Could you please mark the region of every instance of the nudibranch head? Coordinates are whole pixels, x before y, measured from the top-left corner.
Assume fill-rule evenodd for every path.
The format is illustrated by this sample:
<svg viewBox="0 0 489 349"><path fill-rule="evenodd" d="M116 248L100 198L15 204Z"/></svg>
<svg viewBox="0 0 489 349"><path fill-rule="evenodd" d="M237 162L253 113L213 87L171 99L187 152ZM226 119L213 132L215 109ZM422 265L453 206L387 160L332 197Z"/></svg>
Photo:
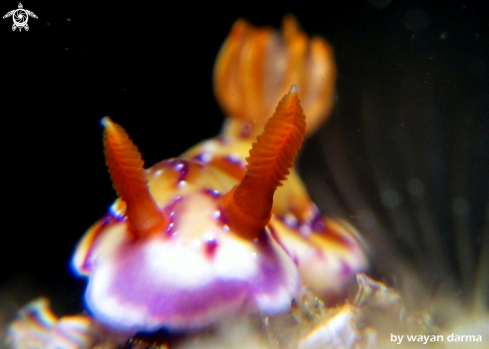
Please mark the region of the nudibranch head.
<svg viewBox="0 0 489 349"><path fill-rule="evenodd" d="M104 141L107 164L115 187L120 197L105 216L88 231L76 250L73 262L76 272L89 278L85 296L87 308L96 320L113 329L130 332L153 331L163 328L178 331L186 331L207 327L236 314L255 312L270 315L286 312L301 287L301 280L295 263L273 237L268 222L271 216L273 196L276 188L285 178L296 154L301 145L305 130L304 116L297 95L297 88L293 87L283 99L250 152L247 169L241 182L230 173L196 159L183 157L166 160L145 171L139 153L123 129L108 118L104 119L105 132Z"/></svg>

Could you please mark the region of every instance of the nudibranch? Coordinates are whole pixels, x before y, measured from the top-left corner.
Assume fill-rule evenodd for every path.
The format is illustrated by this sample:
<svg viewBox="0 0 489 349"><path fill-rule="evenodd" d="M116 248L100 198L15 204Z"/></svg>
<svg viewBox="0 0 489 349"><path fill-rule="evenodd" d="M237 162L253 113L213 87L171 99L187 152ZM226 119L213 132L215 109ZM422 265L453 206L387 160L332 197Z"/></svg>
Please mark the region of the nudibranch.
<svg viewBox="0 0 489 349"><path fill-rule="evenodd" d="M85 297L87 309L95 320L112 329L129 333L154 331L164 328L171 331L191 331L211 326L233 316L256 313L268 316L287 312L304 284L324 298L340 292L346 280L366 267L367 259L356 231L341 221L324 218L311 200L292 164L305 135L311 132L328 113L332 105L335 70L331 50L325 41L319 38L310 40L299 31L293 17L285 17L283 38L270 29L254 28L242 20L236 23L217 60L215 71L215 93L230 118L219 137L200 143L177 158L161 161L145 171L140 153L123 128L107 117L103 119L105 155L112 181L119 197L104 217L92 226L80 242L72 260L77 274L89 277ZM293 83L272 114L269 105L286 84L296 81L302 84L301 97L306 101L304 113L299 98L299 89ZM305 114L311 112L306 122L313 127L306 127Z"/></svg>
<svg viewBox="0 0 489 349"><path fill-rule="evenodd" d="M206 165L197 159L183 157L164 161L145 171L139 153L122 128L107 118L103 118L106 160L113 183L120 197L106 217L94 226L82 242L75 255L75 263L78 273L90 276L85 298L87 305L95 318L111 327L127 330L153 331L163 327L176 330L184 330L201 328L240 311L259 311L264 314L276 314L287 310L301 286L301 280L295 264L272 236L272 230L266 226L270 219L274 191L286 175L301 144L305 128L305 118L300 107L296 89L292 88L290 93L285 96L251 151L245 176L235 186L236 180L217 166Z"/></svg>

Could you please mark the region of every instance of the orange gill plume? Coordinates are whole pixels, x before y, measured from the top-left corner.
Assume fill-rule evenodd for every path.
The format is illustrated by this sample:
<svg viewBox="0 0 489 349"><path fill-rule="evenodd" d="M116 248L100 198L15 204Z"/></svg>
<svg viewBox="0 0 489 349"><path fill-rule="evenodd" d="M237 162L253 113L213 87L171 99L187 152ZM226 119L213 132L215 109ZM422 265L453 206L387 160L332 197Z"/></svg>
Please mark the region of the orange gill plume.
<svg viewBox="0 0 489 349"><path fill-rule="evenodd" d="M101 120L104 127L104 147L106 162L114 188L117 192L119 196L126 204L126 214L129 226L128 232L135 238L141 238L155 231L162 229L165 225L165 219L158 207L149 191L148 184L144 168L144 163L138 150L123 128L114 122L110 118L106 117Z"/></svg>
<svg viewBox="0 0 489 349"><path fill-rule="evenodd" d="M216 60L214 71L214 83L215 95L226 114L232 118L227 122L226 133L236 135L241 133L243 124L252 125L252 136L261 131L266 120L261 117L271 115L278 100L286 93L291 85L301 86L302 105L307 116L307 134L313 133L329 114L334 103L336 72L332 48L325 40L319 37L308 38L298 27L295 17L287 14L283 21L282 35L269 27L255 28L242 19L236 21Z"/></svg>
<svg viewBox="0 0 489 349"><path fill-rule="evenodd" d="M275 112L266 124L263 132L257 139L250 151L250 156L246 159L248 164L245 176L240 183L223 197L223 206L232 229L242 236L248 239L257 238L270 219L275 190L281 185L281 181L285 180L293 163L295 157L302 144L306 127L304 114L298 96L298 90L297 86L292 86L289 93L280 101Z"/></svg>

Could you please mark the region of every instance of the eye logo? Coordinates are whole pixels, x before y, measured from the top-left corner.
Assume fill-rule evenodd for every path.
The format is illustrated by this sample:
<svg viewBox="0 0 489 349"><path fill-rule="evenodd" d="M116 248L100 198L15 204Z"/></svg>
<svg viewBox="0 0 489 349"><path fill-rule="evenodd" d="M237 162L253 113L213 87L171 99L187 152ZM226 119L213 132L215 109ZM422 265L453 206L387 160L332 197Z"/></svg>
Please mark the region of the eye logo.
<svg viewBox="0 0 489 349"><path fill-rule="evenodd" d="M14 31L18 28L19 28L19 33L23 27L27 32L29 29L29 27L27 23L28 21L28 17L30 16L37 19L38 17L33 12L23 9L23 5L19 2L18 8L9 12L5 15L4 14L3 19L12 16L13 20L13 24L12 29Z"/></svg>

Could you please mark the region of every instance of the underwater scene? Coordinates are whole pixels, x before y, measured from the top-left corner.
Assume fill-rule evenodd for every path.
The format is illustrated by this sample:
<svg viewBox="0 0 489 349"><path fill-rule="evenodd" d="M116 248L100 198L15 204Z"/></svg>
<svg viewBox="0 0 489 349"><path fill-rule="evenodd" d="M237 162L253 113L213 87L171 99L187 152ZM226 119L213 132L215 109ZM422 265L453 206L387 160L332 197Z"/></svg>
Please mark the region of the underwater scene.
<svg viewBox="0 0 489 349"><path fill-rule="evenodd" d="M4 136L7 211L0 271L0 349L172 349L203 348L356 349L381 348L487 348L489 344L489 27L483 5L474 1L368 0L356 2L283 2L276 4L231 3L225 7L212 3L63 5L28 3L2 5Z"/></svg>

